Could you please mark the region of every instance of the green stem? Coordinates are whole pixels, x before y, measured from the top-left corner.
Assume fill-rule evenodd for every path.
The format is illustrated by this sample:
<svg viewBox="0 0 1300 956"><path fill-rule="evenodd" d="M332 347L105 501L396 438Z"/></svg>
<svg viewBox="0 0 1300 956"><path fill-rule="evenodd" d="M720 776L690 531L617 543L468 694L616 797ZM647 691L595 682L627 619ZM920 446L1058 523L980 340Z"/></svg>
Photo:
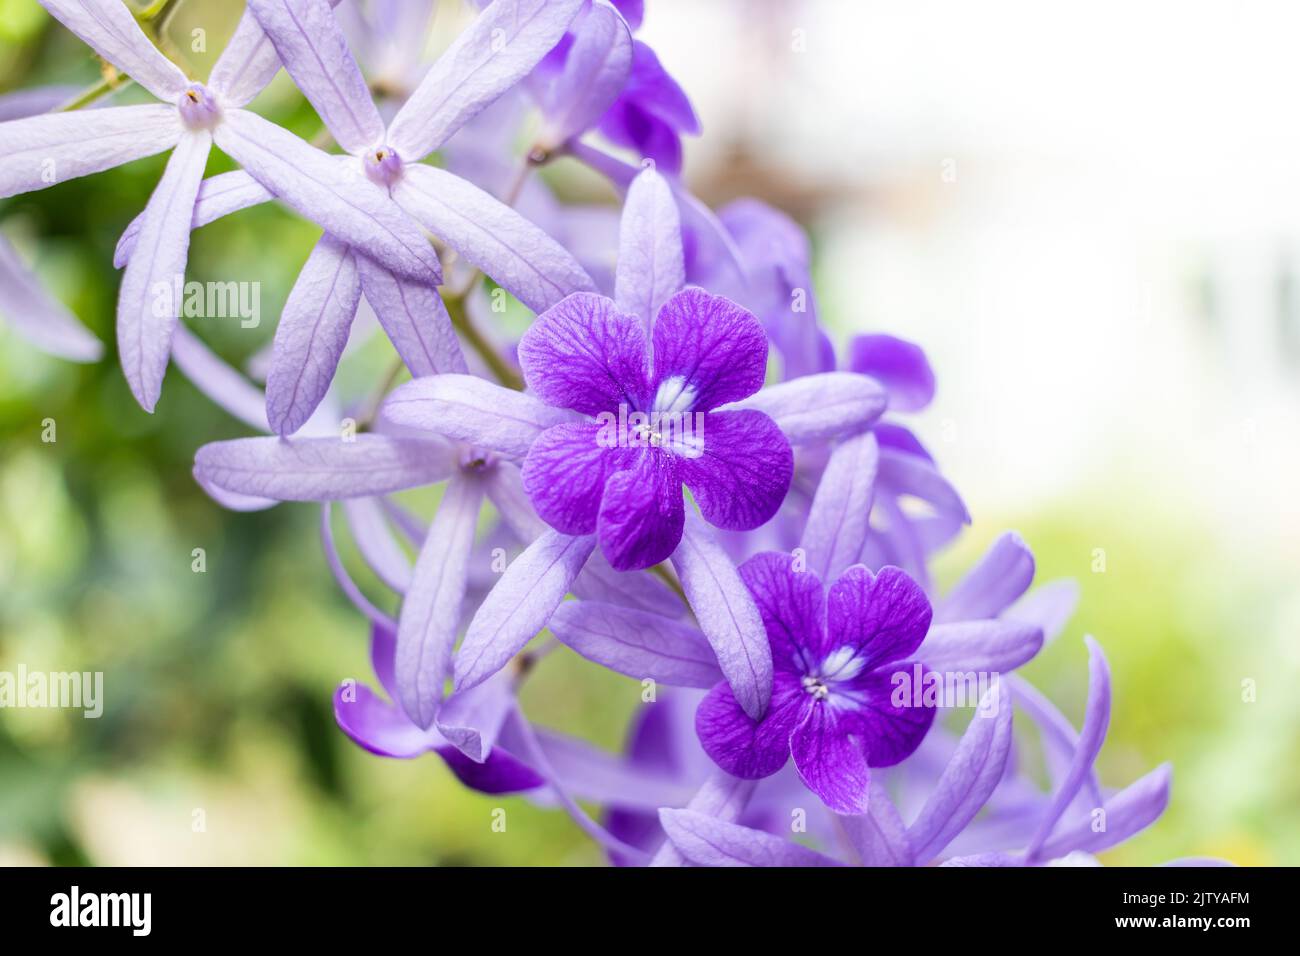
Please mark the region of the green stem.
<svg viewBox="0 0 1300 956"><path fill-rule="evenodd" d="M71 111L84 108L102 97L123 87L132 82L130 78L120 74L110 67L101 79L78 94L66 104L60 107L60 111Z"/></svg>
<svg viewBox="0 0 1300 956"><path fill-rule="evenodd" d="M444 303L451 319L452 325L489 368L500 383L507 388L522 391L524 383L518 374L506 363L473 323L468 314L465 303L465 295L453 296L444 296Z"/></svg>
<svg viewBox="0 0 1300 956"><path fill-rule="evenodd" d="M373 422L384 399L393 386L405 365L399 355L392 363L384 378L367 403L358 425L361 429L367 429Z"/></svg>

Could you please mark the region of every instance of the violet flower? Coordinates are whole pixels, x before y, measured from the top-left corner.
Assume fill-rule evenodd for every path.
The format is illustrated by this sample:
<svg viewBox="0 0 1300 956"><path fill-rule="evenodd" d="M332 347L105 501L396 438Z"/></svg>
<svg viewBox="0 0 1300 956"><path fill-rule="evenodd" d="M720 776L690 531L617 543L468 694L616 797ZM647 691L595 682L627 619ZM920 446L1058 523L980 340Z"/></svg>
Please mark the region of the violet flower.
<svg viewBox="0 0 1300 956"><path fill-rule="evenodd" d="M742 528L764 519L784 495L791 443L826 440L868 426L884 408L881 387L864 376L833 372L757 392L767 345L755 320L728 302L698 291L681 292L682 260L676 203L665 178L646 168L629 190L622 221L615 302L592 296L574 295L536 323L519 348L526 378L540 399L463 375L431 375L398 387L380 411L392 424L439 433L510 460L525 461L535 505L555 530L540 537L507 571L474 618L456 658L456 687L468 689L496 672L545 625L600 540L609 562L619 569L646 567L670 553L688 601L746 711L761 717L770 688L770 659L757 612L727 556L682 504L681 484L692 484L705 521ZM703 413L707 419L702 440L671 441L631 412ZM573 494L541 486L543 472L574 483ZM636 496L633 481L650 482L651 495ZM601 447L600 436L612 433L614 448ZM718 404L739 400L737 407L712 412ZM646 342L654 344L654 364L647 361Z"/></svg>
<svg viewBox="0 0 1300 956"><path fill-rule="evenodd" d="M261 90L280 66L261 29L247 16L212 70L209 85L192 82L151 44L121 0L41 0L47 10L100 54L163 102L154 104L39 115L0 124L0 198L31 191L171 149L167 168L142 217L135 245L142 254L131 257L119 293L117 329L120 360L134 396L150 412L159 397L181 303L173 293L159 303L159 289L170 290L184 274L192 219L206 160L214 142L241 164L255 179L305 216L321 222L397 273L407 277L438 276L438 261L419 230L376 186L344 174L334 161L286 131L241 108Z"/></svg>
<svg viewBox="0 0 1300 956"><path fill-rule="evenodd" d="M927 732L934 717L934 706L914 706L910 698L900 705L894 698L894 672L919 648L930 626L931 610L923 591L899 569L887 567L874 574L861 565L850 568L826 590L815 573L793 570L789 556L765 552L740 566L741 575L758 604L772 649L774 669L773 705L759 722L742 711L726 684L718 684L701 705L696 724L705 752L730 774L752 780L772 775L792 757L802 780L834 811L857 814L866 810L871 767L893 766L912 753Z"/></svg>

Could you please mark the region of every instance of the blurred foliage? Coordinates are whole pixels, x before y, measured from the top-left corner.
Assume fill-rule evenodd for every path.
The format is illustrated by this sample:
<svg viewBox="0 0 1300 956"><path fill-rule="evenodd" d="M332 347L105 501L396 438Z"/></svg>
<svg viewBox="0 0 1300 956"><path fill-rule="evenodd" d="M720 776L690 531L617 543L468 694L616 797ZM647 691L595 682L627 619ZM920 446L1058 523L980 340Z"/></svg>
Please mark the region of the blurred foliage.
<svg viewBox="0 0 1300 956"><path fill-rule="evenodd" d="M99 721L58 710L5 710L0 720L0 859L71 863L534 864L599 862L601 856L563 815L516 798L487 797L463 789L436 757L404 762L373 757L351 744L333 725L331 691L346 677L370 681L366 625L335 589L320 549L315 508L289 505L254 514L227 513L208 499L189 477L193 453L202 442L248 434L172 370L154 416L134 404L112 354L98 365L76 366L45 357L0 328L0 669L104 671L106 708ZM1164 759L1175 766L1173 804L1161 824L1108 857L1116 863L1150 863L1190 854L1220 854L1244 863L1295 861L1300 847L1297 697L1275 677L1276 654L1295 662L1296 599L1262 556L1239 555L1226 572L1221 548L1131 488L1102 489L1039 513L984 516L940 566L940 580L951 582L1003 526L1020 529L1038 554L1040 580L1073 576L1083 584L1082 607L1061 638L1026 671L1077 724L1087 690L1083 632L1100 638L1114 670L1116 706L1100 765L1105 783L1122 786ZM35 262L41 278L107 343L112 343L117 276L111 264L116 238L147 201L165 160L157 157L0 203L0 226ZM232 320L199 320L192 328L230 361L240 366L269 341L284 298L320 230L270 203L208 226L194 234L188 278L259 281L264 322L251 330ZM529 715L614 750L639 702L640 685L559 652L542 662L524 694ZM74 37L50 25L32 0L0 0L0 90L49 82L92 83L98 67ZM310 139L319 123L281 77L258 103L259 110ZM381 346L348 358L344 382L370 382L389 359ZM381 593L351 553L348 566L373 596ZM491 831L491 811L509 807L507 832ZM1258 702L1242 703L1241 680L1258 681ZM1107 572L1091 572L1093 548L1107 548ZM206 572L191 570L194 548L206 550ZM45 419L56 422L57 442L40 440ZM230 167L215 150L209 174ZM225 41L214 26L209 50ZM217 18L233 26L229 3Z"/></svg>

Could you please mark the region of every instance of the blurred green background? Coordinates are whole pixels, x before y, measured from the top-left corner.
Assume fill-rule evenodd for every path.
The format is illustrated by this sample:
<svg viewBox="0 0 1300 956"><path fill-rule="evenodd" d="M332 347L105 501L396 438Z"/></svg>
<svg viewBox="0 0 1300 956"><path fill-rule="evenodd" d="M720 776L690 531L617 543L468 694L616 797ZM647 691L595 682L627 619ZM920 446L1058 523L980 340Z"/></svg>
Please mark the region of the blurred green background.
<svg viewBox="0 0 1300 956"><path fill-rule="evenodd" d="M132 400L112 354L97 365L78 366L45 357L0 326L0 669L105 671L105 712L98 721L55 710L0 710L0 862L259 864L596 863L602 857L562 814L462 789L438 759L382 760L355 748L333 725L331 692L344 677L370 681L365 624L334 587L319 546L315 508L289 505L250 515L223 511L189 477L193 453L203 442L249 434L171 370L156 415L144 414ZM1099 636L1112 664L1116 697L1109 738L1099 763L1104 782L1122 786L1163 760L1175 764L1173 805L1158 826L1105 857L1109 863L1148 864L1183 855L1220 855L1244 864L1300 861L1300 696L1296 692L1300 600L1286 555L1223 540L1193 513L1121 473L1120 479L1092 481L1052 501L990 513L973 499L974 527L939 563L939 580L950 583L1004 527L1020 530L1039 557L1039 580L1071 576L1083 586L1080 610L1061 638L1026 671L1077 725L1087 687L1083 633ZM110 264L119 232L144 206L165 162L159 157L0 203L0 228L35 263L40 277L110 348L118 275ZM191 328L237 366L269 341L288 290L319 231L272 204L216 222L194 234L188 278L261 281L262 327L243 330L235 320L198 321ZM524 706L532 717L614 750L639 702L640 685L582 662L565 650L547 658L527 687ZM93 83L99 67L83 46L28 0L0 0L0 92L47 83ZM310 139L319 123L282 77L258 104L259 111ZM184 12L210 23L210 50L218 51L240 5L196 2ZM344 381L365 382L389 362L382 342L348 359ZM832 300L824 317L839 339L857 330L859 316ZM347 565L372 596L382 593L351 553ZM509 808L508 832L491 831L491 810ZM1107 571L1093 573L1093 548L1106 545ZM1257 681L1258 700L1242 702L1241 680ZM206 573L191 571L193 548L206 550ZM40 441L46 418L57 422L57 442ZM196 809L207 817L204 833L191 828ZM214 150L210 174L230 167Z"/></svg>

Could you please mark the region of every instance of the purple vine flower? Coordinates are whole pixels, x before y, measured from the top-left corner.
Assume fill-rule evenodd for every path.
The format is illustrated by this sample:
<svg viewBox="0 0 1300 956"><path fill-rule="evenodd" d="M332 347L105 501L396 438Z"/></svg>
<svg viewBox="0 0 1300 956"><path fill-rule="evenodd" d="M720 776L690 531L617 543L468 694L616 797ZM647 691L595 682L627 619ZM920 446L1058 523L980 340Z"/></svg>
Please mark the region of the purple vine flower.
<svg viewBox="0 0 1300 956"><path fill-rule="evenodd" d="M931 607L922 590L899 569L886 567L876 574L861 566L851 567L826 590L815 573L794 570L790 556L764 552L742 565L740 571L761 612L773 653L774 683L771 709L757 722L741 709L726 684L717 685L700 706L695 724L705 751L725 771L741 778L758 779L779 771L791 757L802 780L832 809L845 814L866 811L872 767L892 766L913 753L934 719L934 706L915 706L909 695L901 704L895 698L895 672L911 670L902 664L921 646L930 625Z"/></svg>
<svg viewBox="0 0 1300 956"><path fill-rule="evenodd" d="M418 228L377 189L346 180L333 160L286 131L243 108L279 70L279 60L261 29L248 13L213 68L208 85L191 81L153 46L120 0L41 0L48 11L101 55L159 99L162 103L44 114L0 124L0 198L39 189L171 149L168 165L141 218L134 245L143 254L131 256L119 293L117 331L120 360L134 396L150 412L158 401L182 302L172 293L159 302L159 290L172 290L185 271L191 226L206 161L214 142L243 166L259 183L305 216L324 223L403 277L438 276L439 263Z"/></svg>
<svg viewBox="0 0 1300 956"><path fill-rule="evenodd" d="M665 560L678 548L684 525L683 485L689 488L705 519L718 527L742 530L756 527L772 517L788 489L793 462L790 444L769 416L755 410L719 411L720 406L749 397L763 385L768 342L756 319L730 301L690 288L671 297L658 312L649 343L636 316L619 312L612 301L595 295L574 295L540 317L520 341L519 356L529 387L549 405L574 410L591 418L550 428L531 446L523 468L524 485L543 519L559 531L577 536L596 533L603 553L617 570L641 570Z"/></svg>

